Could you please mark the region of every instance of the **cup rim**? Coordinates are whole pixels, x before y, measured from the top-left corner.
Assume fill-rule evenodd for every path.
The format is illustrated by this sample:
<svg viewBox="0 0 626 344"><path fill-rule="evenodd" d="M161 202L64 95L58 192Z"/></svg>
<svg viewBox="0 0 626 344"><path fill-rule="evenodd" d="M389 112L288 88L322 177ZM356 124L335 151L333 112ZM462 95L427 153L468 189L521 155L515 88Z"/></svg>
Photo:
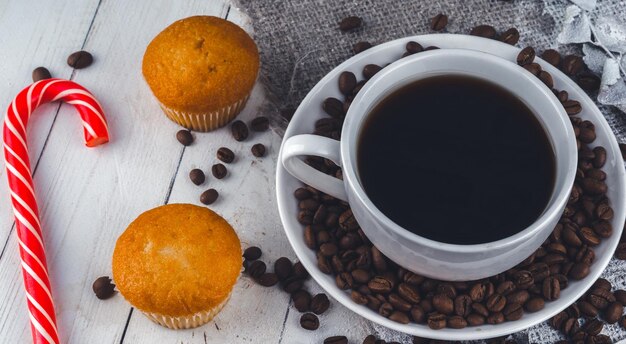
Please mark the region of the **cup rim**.
<svg viewBox="0 0 626 344"><path fill-rule="evenodd" d="M564 125L568 143L567 151L571 158L566 166L562 167L567 169L563 183L558 183L564 186L561 190L557 189L558 185L556 180L552 196L554 200L546 206L543 213L531 224L522 230L510 236L494 241L467 245L447 243L433 240L416 234L404 228L392 220L379 209L374 204L365 192L356 173L356 162L351 159L353 155L350 149L350 143L345 137L355 131L359 131L366 115L353 115L357 106L352 106L348 111L343 125L340 149L344 178L347 185L351 189L365 209L379 219L399 237L418 244L444 251L462 253L478 253L489 249L516 246L541 231L548 222L561 214L560 210L566 203L569 197L569 190L567 186L572 186L574 182L577 163L577 151L574 132L572 127L568 122ZM434 59L443 56L451 56L479 59L487 68L496 64L506 69L529 82L538 89L554 109L562 122L569 121L567 114L551 90L538 79L526 71L523 67L502 58L482 52L462 49L437 49L406 57L389 65L372 77L365 85L353 100L353 104L359 104L372 88L376 86L377 82L388 74L409 64L428 59ZM553 134L544 128L553 145Z"/></svg>

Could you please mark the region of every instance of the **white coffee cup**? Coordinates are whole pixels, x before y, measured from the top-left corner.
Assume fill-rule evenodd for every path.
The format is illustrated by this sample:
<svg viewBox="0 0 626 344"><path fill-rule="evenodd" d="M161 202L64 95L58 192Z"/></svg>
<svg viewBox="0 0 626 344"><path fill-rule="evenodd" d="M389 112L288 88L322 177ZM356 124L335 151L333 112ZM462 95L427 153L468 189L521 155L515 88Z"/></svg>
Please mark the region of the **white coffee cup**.
<svg viewBox="0 0 626 344"><path fill-rule="evenodd" d="M494 275L515 266L535 251L550 234L557 223L567 202L574 181L577 164L577 149L575 135L571 124L562 106L549 88L523 68L513 63L492 55L476 51L453 49L443 49L424 52L404 58L384 68L369 80L354 99L343 124L341 141L315 135L299 135L288 138L284 143L281 158L285 169L296 178L327 194L348 202L363 231L376 247L389 258L403 267L421 275L442 280L474 280ZM484 79L505 89L518 97L535 115L546 132L554 151L556 167L554 190L544 211L534 223L512 236L492 242L468 245L451 244L434 241L410 232L392 221L371 202L362 186L356 169L357 145L361 128L373 108L392 92L415 81L438 75L464 75ZM300 158L307 155L318 156L329 159L342 168L343 181L318 171L305 164Z"/></svg>

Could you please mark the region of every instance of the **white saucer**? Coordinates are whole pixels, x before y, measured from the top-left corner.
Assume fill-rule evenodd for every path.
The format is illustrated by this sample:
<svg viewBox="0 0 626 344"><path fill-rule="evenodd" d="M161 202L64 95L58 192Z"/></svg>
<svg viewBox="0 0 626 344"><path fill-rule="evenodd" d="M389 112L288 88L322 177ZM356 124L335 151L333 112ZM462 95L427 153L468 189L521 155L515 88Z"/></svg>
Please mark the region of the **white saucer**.
<svg viewBox="0 0 626 344"><path fill-rule="evenodd" d="M328 294L351 310L372 321L392 329L420 337L448 340L467 340L491 338L517 332L549 319L575 301L595 282L607 265L619 241L626 215L625 197L626 193L625 169L617 141L604 117L591 99L570 79L556 68L542 60L535 58L541 67L553 76L555 88L567 91L570 99L579 100L583 109L579 116L594 123L597 137L593 144L604 146L607 151L607 162L603 169L607 174L608 196L614 210L613 227L613 236L595 248L596 258L588 276L583 281L571 281L558 300L546 303L545 309L535 313L525 313L521 320L494 325L486 325L461 329L452 329L432 330L425 325L411 323L406 325L391 321L366 307L353 302L348 292L341 290L336 286L334 278L319 271L315 253L305 245L303 237L303 227L296 219L298 208L293 192L303 184L291 176L278 161L276 186L279 212L288 239L298 257L310 274ZM344 71L351 71L360 79L362 67L370 63L383 66L400 58L408 41L415 41L424 46L475 50L495 55L511 61L515 60L520 49L494 40L465 35L443 34L432 34L404 38L385 43L369 49L349 59L327 74L308 94L295 113L285 133L284 139L295 135L313 132L315 121L326 116L321 107L322 101L328 97L342 98L337 85L339 74Z"/></svg>

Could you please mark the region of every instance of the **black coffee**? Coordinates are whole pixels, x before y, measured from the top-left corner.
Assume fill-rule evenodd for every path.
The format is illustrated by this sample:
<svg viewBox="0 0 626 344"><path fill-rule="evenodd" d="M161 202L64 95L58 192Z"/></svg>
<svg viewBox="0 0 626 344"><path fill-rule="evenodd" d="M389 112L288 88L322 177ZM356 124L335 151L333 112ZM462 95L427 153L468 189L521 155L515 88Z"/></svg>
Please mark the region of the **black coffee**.
<svg viewBox="0 0 626 344"><path fill-rule="evenodd" d="M555 176L555 163L554 152L544 129L528 107L511 93L487 81L467 76L436 76L414 82L392 93L374 108L362 128L358 144L357 161L359 178L368 196L381 211L397 224L418 235L441 242L457 244L473 244L490 242L513 235L533 223L544 211L553 191Z"/></svg>

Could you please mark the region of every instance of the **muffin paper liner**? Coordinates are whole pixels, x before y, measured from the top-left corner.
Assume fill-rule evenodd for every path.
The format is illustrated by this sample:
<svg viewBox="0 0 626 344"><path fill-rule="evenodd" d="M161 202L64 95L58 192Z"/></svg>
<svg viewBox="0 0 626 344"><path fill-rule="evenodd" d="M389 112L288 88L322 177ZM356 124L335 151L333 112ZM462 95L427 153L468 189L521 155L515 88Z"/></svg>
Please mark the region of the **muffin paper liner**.
<svg viewBox="0 0 626 344"><path fill-rule="evenodd" d="M160 325L172 329L188 329L197 327L206 324L218 314L230 298L230 294L225 300L211 310L199 312L192 315L175 317L157 313L141 312L151 320Z"/></svg>
<svg viewBox="0 0 626 344"><path fill-rule="evenodd" d="M185 112L172 109L159 102L162 109L170 120L190 130L205 132L212 131L225 125L237 116L245 106L250 94L236 102L230 105L213 112L199 113Z"/></svg>

